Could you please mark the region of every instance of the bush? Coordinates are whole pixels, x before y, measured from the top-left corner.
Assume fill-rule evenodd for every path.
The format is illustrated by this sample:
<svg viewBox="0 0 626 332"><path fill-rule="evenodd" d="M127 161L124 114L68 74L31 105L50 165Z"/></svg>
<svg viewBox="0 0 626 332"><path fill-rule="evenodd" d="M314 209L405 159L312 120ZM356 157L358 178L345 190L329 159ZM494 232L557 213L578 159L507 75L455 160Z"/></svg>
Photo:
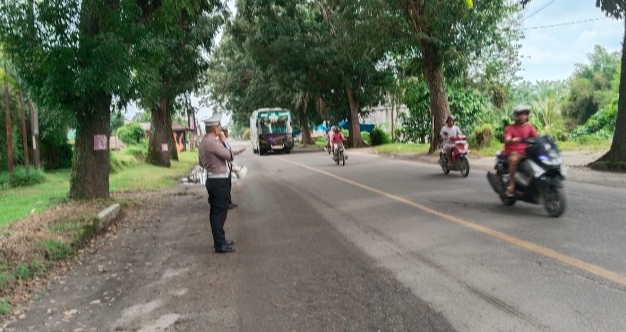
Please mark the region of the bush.
<svg viewBox="0 0 626 332"><path fill-rule="evenodd" d="M615 128L617 115L617 107L612 105L599 111L590 118L587 121L583 126L580 126L569 135L569 139L578 141L578 138L582 136L593 136L599 139L608 139L612 137Z"/></svg>
<svg viewBox="0 0 626 332"><path fill-rule="evenodd" d="M136 144L140 143L142 139L146 138L146 134L143 128L137 123L133 122L124 125L117 130L117 136L123 143L128 144Z"/></svg>
<svg viewBox="0 0 626 332"><path fill-rule="evenodd" d="M476 146L481 148L490 146L492 140L494 135L495 130L491 124L483 124L475 129L471 136L470 141L476 145Z"/></svg>
<svg viewBox="0 0 626 332"><path fill-rule="evenodd" d="M544 130L543 134L548 135L560 142L563 142L568 141L569 137L568 133L561 129L555 128L550 129Z"/></svg>
<svg viewBox="0 0 626 332"><path fill-rule="evenodd" d="M141 161L145 160L146 157L148 153L148 146L147 142L143 141L141 143L132 145L130 145L122 152L126 155L134 156L137 160Z"/></svg>
<svg viewBox="0 0 626 332"><path fill-rule="evenodd" d="M2 172L0 175L0 188L5 189L16 187L22 187L35 185L41 183L45 182L45 175L43 171L31 168L29 174L26 173L26 169L23 167L16 168L12 177L10 175L8 172Z"/></svg>
<svg viewBox="0 0 626 332"><path fill-rule="evenodd" d="M374 127L370 133L370 137L371 145L374 146L380 145L387 144L391 143L391 138L390 134L385 132L380 128L377 126L375 127Z"/></svg>
<svg viewBox="0 0 626 332"><path fill-rule="evenodd" d="M72 146L67 143L63 143L59 145L54 145L46 144L42 141L41 148L41 153L42 159L45 159L44 169L49 170L66 169L71 168L73 153Z"/></svg>
<svg viewBox="0 0 626 332"><path fill-rule="evenodd" d="M242 136L244 140L250 140L251 138L251 132L249 128L245 130Z"/></svg>
<svg viewBox="0 0 626 332"><path fill-rule="evenodd" d="M365 131L363 131L362 133L361 131L361 136L365 144L370 145L371 145L371 140L370 133Z"/></svg>

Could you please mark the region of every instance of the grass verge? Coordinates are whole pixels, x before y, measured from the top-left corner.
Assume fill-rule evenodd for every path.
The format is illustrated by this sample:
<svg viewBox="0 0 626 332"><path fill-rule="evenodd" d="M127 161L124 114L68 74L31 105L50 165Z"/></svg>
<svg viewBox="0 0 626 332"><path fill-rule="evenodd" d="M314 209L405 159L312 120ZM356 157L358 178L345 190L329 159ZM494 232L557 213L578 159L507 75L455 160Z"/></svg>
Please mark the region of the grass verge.
<svg viewBox="0 0 626 332"><path fill-rule="evenodd" d="M390 143L392 144L387 144L376 146L375 145L374 149L377 153L396 154L426 154L429 149L429 144L397 143Z"/></svg>
<svg viewBox="0 0 626 332"><path fill-rule="evenodd" d="M35 186L12 188L5 190L0 190L0 205L2 209L0 213L0 228L13 222L62 203L66 202L66 197L69 190L71 174L69 170L45 174L46 181ZM180 161L172 161L170 168L162 168L147 164L129 161L130 156L113 153L119 159L124 161L117 164L115 172L110 175L110 188L111 192L160 190L177 184L177 178L181 177L191 170L198 161L196 152L181 152L179 156Z"/></svg>

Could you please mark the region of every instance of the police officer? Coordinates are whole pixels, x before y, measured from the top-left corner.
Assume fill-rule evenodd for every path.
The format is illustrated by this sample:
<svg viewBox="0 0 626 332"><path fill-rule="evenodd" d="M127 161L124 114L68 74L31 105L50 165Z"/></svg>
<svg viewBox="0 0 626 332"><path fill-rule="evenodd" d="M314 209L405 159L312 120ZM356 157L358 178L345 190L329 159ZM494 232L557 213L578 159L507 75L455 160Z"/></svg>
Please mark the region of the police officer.
<svg viewBox="0 0 626 332"><path fill-rule="evenodd" d="M224 225L226 220L229 207L228 197L230 192L229 183L230 173L228 169L227 162L232 162L235 156L245 151L245 148L236 152L227 150L219 139L221 128L221 115L218 114L205 121L206 127L206 135L199 144L199 160L201 165L207 172L206 187L209 195L210 213L210 222L214 243L216 253L227 253L234 252L233 241L227 240L225 237Z"/></svg>

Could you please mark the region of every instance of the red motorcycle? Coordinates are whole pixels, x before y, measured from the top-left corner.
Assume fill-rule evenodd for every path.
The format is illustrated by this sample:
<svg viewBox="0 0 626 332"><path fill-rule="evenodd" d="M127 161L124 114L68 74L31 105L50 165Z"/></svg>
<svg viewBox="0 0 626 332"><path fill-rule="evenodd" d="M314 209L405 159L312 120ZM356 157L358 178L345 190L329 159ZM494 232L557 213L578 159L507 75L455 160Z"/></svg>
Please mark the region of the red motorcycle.
<svg viewBox="0 0 626 332"><path fill-rule="evenodd" d="M446 152L442 144L440 155L439 163L445 175L452 171L460 171L463 177L467 177L470 171L470 167L467 156L469 153L469 145L464 134L459 136L455 136L450 139L453 143L452 153L452 162L453 166L448 166L448 162Z"/></svg>

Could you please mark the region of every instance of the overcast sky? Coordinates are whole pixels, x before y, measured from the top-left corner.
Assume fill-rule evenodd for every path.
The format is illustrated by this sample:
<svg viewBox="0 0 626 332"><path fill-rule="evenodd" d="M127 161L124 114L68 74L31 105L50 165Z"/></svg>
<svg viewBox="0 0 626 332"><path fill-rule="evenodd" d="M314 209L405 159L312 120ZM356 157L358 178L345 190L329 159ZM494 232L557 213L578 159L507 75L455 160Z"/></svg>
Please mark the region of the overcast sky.
<svg viewBox="0 0 626 332"><path fill-rule="evenodd" d="M534 0L524 11L524 16L528 18L522 22L525 35L520 53L522 57L522 70L519 74L526 80L530 81L545 80L559 80L568 78L572 73L576 63L586 62L586 54L592 52L595 45L600 45L611 51L620 51L624 30L623 22L607 18L595 5L595 0ZM200 107L197 118L201 120L212 115L212 111L207 107L199 105L199 99L193 97L192 102L195 107ZM233 16L236 12L235 0L229 0L228 5ZM551 27L547 26L597 19L603 19L586 22ZM135 107L130 106L126 116L131 117L137 111ZM223 122L229 122L226 116Z"/></svg>

